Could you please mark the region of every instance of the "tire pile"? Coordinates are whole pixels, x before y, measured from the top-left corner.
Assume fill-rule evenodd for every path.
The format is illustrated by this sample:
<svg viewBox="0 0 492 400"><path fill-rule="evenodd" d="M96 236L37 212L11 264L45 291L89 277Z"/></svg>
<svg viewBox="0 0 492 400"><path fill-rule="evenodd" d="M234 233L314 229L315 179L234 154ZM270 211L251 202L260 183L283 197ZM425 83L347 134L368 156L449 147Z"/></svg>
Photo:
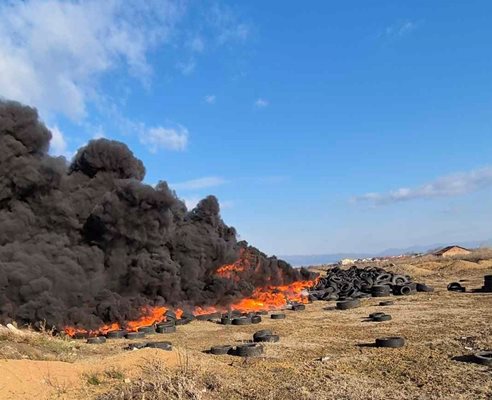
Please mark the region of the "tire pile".
<svg viewBox="0 0 492 400"><path fill-rule="evenodd" d="M414 283L410 276L391 273L381 268L373 267L359 268L355 265L346 270L336 267L330 270L327 276L319 279L314 287L309 290L309 295L311 300L339 300L356 299L370 297L386 297L391 294L398 295L407 295L415 293L419 287L423 291L432 291L432 288L425 285Z"/></svg>

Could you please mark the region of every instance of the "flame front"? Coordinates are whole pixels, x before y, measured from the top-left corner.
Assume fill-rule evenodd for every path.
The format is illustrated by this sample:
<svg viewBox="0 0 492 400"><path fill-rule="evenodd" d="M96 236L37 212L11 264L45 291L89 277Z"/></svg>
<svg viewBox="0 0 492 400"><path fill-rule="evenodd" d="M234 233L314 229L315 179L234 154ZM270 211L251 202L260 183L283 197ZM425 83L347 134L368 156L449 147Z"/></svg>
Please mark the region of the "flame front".
<svg viewBox="0 0 492 400"><path fill-rule="evenodd" d="M275 286L272 285L255 289L250 297L241 299L227 307L217 307L213 306L197 307L193 309L193 315L201 315L219 312L224 313L234 310L245 312L276 310L284 307L289 303L295 302L300 303L307 303L307 297L303 294L304 290L314 285L317 280L308 280L304 281L298 281L287 285ZM136 320L126 322L123 326L116 322L102 326L94 330L87 330L69 326L64 328L65 333L72 337L77 334L87 334L91 336L104 335L110 331L124 329L128 331L137 331L140 327L153 325L159 322L166 321L166 312L171 309L176 313L177 319L181 318L183 311L182 309L162 306L147 306L140 310L141 316ZM248 261L241 256L239 260L233 264L225 265L217 269L215 273L219 277L237 282L240 278L242 273L252 269Z"/></svg>

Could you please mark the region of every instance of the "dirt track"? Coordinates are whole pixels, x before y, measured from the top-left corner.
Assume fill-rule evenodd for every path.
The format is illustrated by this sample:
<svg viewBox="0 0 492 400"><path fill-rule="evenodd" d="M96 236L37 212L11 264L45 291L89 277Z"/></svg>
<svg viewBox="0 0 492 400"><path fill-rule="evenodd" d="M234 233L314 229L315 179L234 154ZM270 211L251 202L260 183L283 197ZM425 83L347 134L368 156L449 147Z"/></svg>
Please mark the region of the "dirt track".
<svg viewBox="0 0 492 400"><path fill-rule="evenodd" d="M360 308L344 311L334 310L334 303L316 302L302 312L289 312L286 320L274 321L266 317L260 325L240 326L224 326L208 322L196 322L179 328L177 333L151 337L147 340L170 340L176 348L172 353L151 349L126 352L121 349L125 341L115 341L98 347L77 343L77 357L75 363L65 363L9 360L0 362L0 399L26 398L32 394L43 392L44 398L89 398L110 390L111 386L129 384L139 376L139 366L147 365L152 360L159 359L170 368L197 375L198 395L205 399L416 399L492 399L492 368L458 361L451 359L478 350L492 348L492 294L449 293L445 285L452 280L469 279L465 284L470 288L481 286L484 274L492 272L492 262L445 261L413 263L395 267L435 286L436 292L395 298L395 306L377 307L378 299L368 299ZM265 357L245 360L231 356L213 356L202 352L215 344L232 344L249 340L255 331L269 327L281 336L281 342L265 345ZM407 339L407 345L401 349L384 349L369 347L376 337L399 334ZM393 316L393 321L380 323L364 322L364 316L382 309ZM122 375L104 377L114 364ZM91 384L90 378L94 373L102 376L100 383ZM203 384L203 376L213 379L213 384ZM4 342L0 354L6 355ZM322 356L328 359L322 362L317 360Z"/></svg>

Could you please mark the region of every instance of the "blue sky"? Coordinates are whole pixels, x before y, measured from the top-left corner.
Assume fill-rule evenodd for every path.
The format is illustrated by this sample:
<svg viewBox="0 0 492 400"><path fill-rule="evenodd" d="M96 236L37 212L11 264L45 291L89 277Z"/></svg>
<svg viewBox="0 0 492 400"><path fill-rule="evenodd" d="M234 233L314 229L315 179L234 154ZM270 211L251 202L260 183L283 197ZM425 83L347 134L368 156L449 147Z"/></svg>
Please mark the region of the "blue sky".
<svg viewBox="0 0 492 400"><path fill-rule="evenodd" d="M52 154L70 157L79 146L98 136L124 141L147 166L146 183L167 180L190 206L208 194L216 194L221 203L224 221L236 227L242 238L271 254L313 254L335 252L369 252L420 244L488 239L492 237L492 131L492 27L490 20L492 5L489 1L352 1L340 2L248 1L148 1L29 1L21 2L0 1L0 96L37 106L44 121L53 131Z"/></svg>

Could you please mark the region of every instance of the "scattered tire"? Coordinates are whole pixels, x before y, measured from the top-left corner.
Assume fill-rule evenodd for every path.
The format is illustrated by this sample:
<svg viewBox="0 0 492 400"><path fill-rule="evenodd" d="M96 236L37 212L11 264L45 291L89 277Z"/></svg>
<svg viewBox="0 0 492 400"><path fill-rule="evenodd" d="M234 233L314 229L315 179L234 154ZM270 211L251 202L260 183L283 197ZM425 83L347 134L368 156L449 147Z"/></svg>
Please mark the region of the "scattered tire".
<svg viewBox="0 0 492 400"><path fill-rule="evenodd" d="M252 319L248 317L239 317L241 318L236 318L232 319L232 325L248 325L252 324Z"/></svg>
<svg viewBox="0 0 492 400"><path fill-rule="evenodd" d="M250 343L246 344L236 346L235 355L242 357L251 357L260 356L263 352L263 347L260 345L256 343Z"/></svg>
<svg viewBox="0 0 492 400"><path fill-rule="evenodd" d="M140 332L128 332L125 336L126 339L134 340L135 339L140 339L145 337L145 332L144 332L138 331Z"/></svg>
<svg viewBox="0 0 492 400"><path fill-rule="evenodd" d="M222 317L220 321L221 324L224 325L231 325L232 321L232 318L226 317Z"/></svg>
<svg viewBox="0 0 492 400"><path fill-rule="evenodd" d="M102 344L106 342L106 337L102 336L97 336L99 337L91 337L87 339L86 343L89 344Z"/></svg>
<svg viewBox="0 0 492 400"><path fill-rule="evenodd" d="M453 282L449 284L448 283L447 290L450 291L461 292L465 292L466 290L466 288L462 286L461 285L461 284L457 282Z"/></svg>
<svg viewBox="0 0 492 400"><path fill-rule="evenodd" d="M178 319L175 321L175 325L178 326L185 325L191 323L193 319L189 318L180 318L182 319Z"/></svg>
<svg viewBox="0 0 492 400"><path fill-rule="evenodd" d="M387 315L383 312L377 312L369 314L369 316L368 317L372 319L373 318L377 316L383 315Z"/></svg>
<svg viewBox="0 0 492 400"><path fill-rule="evenodd" d="M278 320L285 319L286 317L287 316L283 313L273 313L275 314L271 314L271 319Z"/></svg>
<svg viewBox="0 0 492 400"><path fill-rule="evenodd" d="M274 333L270 330L266 329L262 330L261 330L254 333L253 338L253 340L256 342L261 340L258 340L258 339L265 336L271 335Z"/></svg>
<svg viewBox="0 0 492 400"><path fill-rule="evenodd" d="M390 306L395 304L395 302L393 301L381 301L379 304L379 306Z"/></svg>
<svg viewBox="0 0 492 400"><path fill-rule="evenodd" d="M474 356L475 363L476 362L483 365L492 366L492 351L485 351L483 352L475 353Z"/></svg>
<svg viewBox="0 0 492 400"><path fill-rule="evenodd" d="M424 284L418 283L417 282L416 287L417 292L433 292L434 290L434 288L430 286Z"/></svg>
<svg viewBox="0 0 492 400"><path fill-rule="evenodd" d="M111 331L107 332L106 337L109 339L121 339L125 337L125 336L128 332L124 330L114 330L116 331Z"/></svg>
<svg viewBox="0 0 492 400"><path fill-rule="evenodd" d="M377 315L373 317L372 316L372 321L377 322L381 322L388 321L392 319L391 315L385 314L381 315Z"/></svg>
<svg viewBox="0 0 492 400"><path fill-rule="evenodd" d="M126 348L128 350L136 350L141 349L147 347L148 343L146 342L142 342L138 343L133 343L129 344Z"/></svg>
<svg viewBox="0 0 492 400"><path fill-rule="evenodd" d="M144 326L139 328L138 327L138 332L142 332L146 334L151 334L155 333L155 327L153 326Z"/></svg>
<svg viewBox="0 0 492 400"><path fill-rule="evenodd" d="M252 324L257 324L261 322L262 321L262 317L258 315L255 315L251 317L251 320Z"/></svg>
<svg viewBox="0 0 492 400"><path fill-rule="evenodd" d="M157 324L156 327L170 327L175 326L175 324L176 320L170 320L168 321L164 321Z"/></svg>
<svg viewBox="0 0 492 400"><path fill-rule="evenodd" d="M385 337L383 338L377 338L375 342L376 346L376 347L393 348L399 348L404 346L405 342L404 338L402 337Z"/></svg>
<svg viewBox="0 0 492 400"><path fill-rule="evenodd" d="M217 355L222 355L229 354L231 351L233 347L230 345L221 345L217 346L212 346L209 352L212 354Z"/></svg>
<svg viewBox="0 0 492 400"><path fill-rule="evenodd" d="M172 344L169 342L149 342L145 347L149 348L153 348L169 351L173 350L172 349Z"/></svg>
<svg viewBox="0 0 492 400"><path fill-rule="evenodd" d="M340 310L345 310L359 307L361 303L360 304L360 300L356 299L352 299L354 300L349 300L341 301L336 303L336 308Z"/></svg>
<svg viewBox="0 0 492 400"><path fill-rule="evenodd" d="M306 308L304 304L297 304L292 307L293 312L294 311L301 311L306 309L304 308Z"/></svg>
<svg viewBox="0 0 492 400"><path fill-rule="evenodd" d="M279 339L279 335L271 334L267 335L266 335L258 337L256 340L253 341L257 342L278 342L280 338Z"/></svg>
<svg viewBox="0 0 492 400"><path fill-rule="evenodd" d="M156 332L161 334L168 333L172 333L176 332L176 326L174 325L168 326L158 325L156 329Z"/></svg>
<svg viewBox="0 0 492 400"><path fill-rule="evenodd" d="M393 294L398 295L408 295L412 294L412 288L408 285L402 285L400 286L394 286L393 289Z"/></svg>

